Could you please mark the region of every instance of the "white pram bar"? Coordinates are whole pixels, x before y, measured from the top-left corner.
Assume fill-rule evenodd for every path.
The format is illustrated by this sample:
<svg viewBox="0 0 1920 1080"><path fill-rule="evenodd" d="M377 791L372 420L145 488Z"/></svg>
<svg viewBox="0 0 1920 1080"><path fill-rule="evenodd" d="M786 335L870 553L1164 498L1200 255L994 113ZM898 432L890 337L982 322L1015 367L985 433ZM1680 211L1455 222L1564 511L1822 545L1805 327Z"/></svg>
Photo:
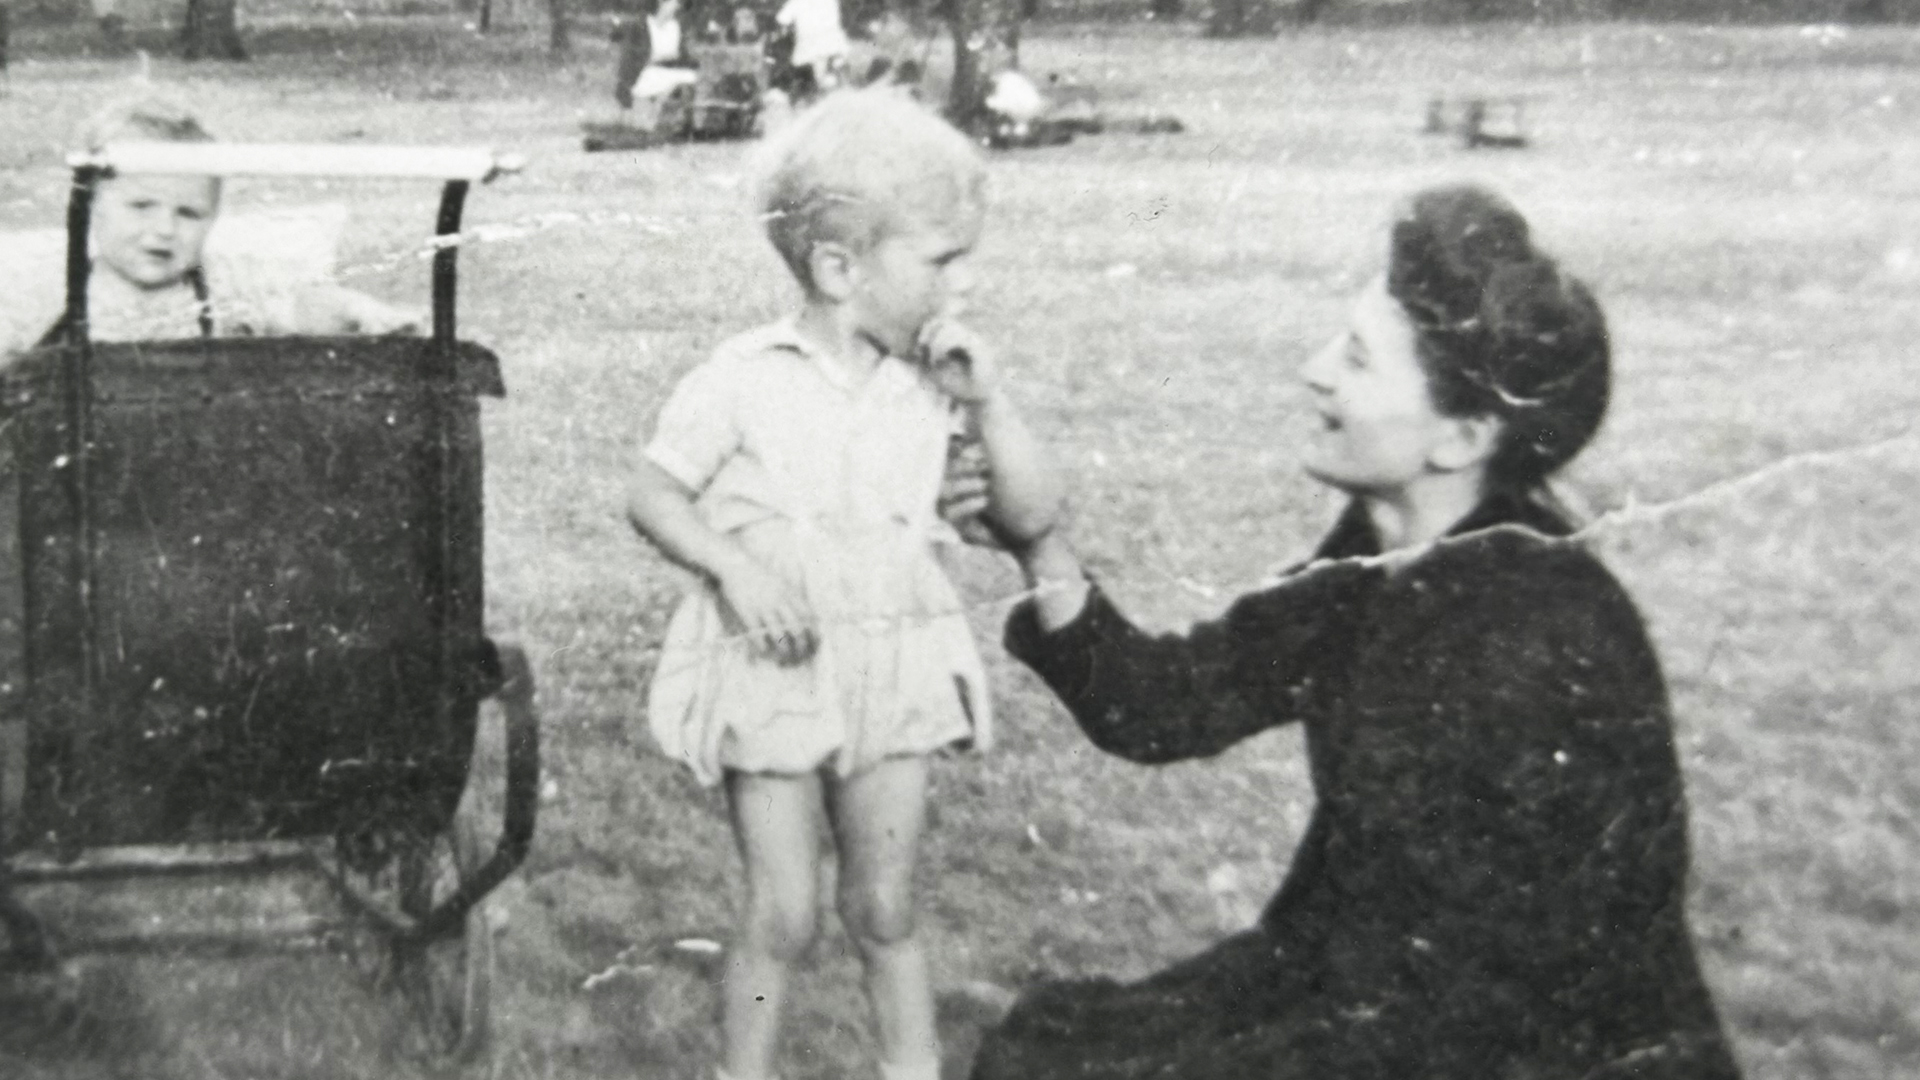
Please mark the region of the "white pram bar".
<svg viewBox="0 0 1920 1080"><path fill-rule="evenodd" d="M69 167L98 169L120 174L431 179L445 181L489 181L500 174L520 172L526 162L519 154L500 154L488 148L381 145L345 146L317 144L287 144L120 142L95 151L76 152L67 158Z"/></svg>

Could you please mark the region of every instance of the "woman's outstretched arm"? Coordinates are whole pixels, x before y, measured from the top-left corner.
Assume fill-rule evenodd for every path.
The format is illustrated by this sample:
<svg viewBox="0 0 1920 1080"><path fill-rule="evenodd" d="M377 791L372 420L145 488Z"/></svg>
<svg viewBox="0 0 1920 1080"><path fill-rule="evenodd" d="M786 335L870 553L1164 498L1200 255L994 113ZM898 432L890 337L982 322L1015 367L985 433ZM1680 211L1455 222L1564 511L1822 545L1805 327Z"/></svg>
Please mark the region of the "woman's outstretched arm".
<svg viewBox="0 0 1920 1080"><path fill-rule="evenodd" d="M961 511L983 515L998 540L1013 549L1029 547L1058 525L1064 502L1060 478L1041 441L1023 419L1004 386L995 352L979 334L949 318L931 322L921 335L929 372L936 383L962 405L976 443L959 461L950 461L947 490L943 495L943 511L954 517ZM954 503L956 472L966 474L969 495Z"/></svg>
<svg viewBox="0 0 1920 1080"><path fill-rule="evenodd" d="M1061 481L1040 439L1034 434L1004 390L996 387L974 406L990 484L985 514L997 532L1011 545L1032 545L1058 526L1064 503Z"/></svg>
<svg viewBox="0 0 1920 1080"><path fill-rule="evenodd" d="M1142 764L1214 755L1250 735L1303 716L1315 707L1320 689L1337 682L1349 659L1351 632L1359 594L1378 573L1350 565L1324 568L1239 600L1219 619L1201 622L1183 634L1151 635L1135 627L1088 579L1064 537L1056 531L1017 553L1035 594L1010 617L1007 648L1046 681L1096 746Z"/></svg>

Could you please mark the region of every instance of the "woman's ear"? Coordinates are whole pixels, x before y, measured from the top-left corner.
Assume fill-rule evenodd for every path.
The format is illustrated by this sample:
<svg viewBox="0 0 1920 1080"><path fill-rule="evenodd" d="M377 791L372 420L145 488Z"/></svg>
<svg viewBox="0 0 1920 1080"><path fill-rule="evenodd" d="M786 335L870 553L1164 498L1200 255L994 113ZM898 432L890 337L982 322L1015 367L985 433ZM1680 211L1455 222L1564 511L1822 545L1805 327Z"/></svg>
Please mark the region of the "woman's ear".
<svg viewBox="0 0 1920 1080"><path fill-rule="evenodd" d="M857 288L859 269L853 252L846 245L832 241L823 241L814 244L808 254L809 273L816 292L836 302L843 302L852 297Z"/></svg>
<svg viewBox="0 0 1920 1080"><path fill-rule="evenodd" d="M1440 435L1428 456L1430 466L1441 472L1459 472L1487 464L1498 450L1506 425L1501 419L1491 413L1471 416L1444 418Z"/></svg>

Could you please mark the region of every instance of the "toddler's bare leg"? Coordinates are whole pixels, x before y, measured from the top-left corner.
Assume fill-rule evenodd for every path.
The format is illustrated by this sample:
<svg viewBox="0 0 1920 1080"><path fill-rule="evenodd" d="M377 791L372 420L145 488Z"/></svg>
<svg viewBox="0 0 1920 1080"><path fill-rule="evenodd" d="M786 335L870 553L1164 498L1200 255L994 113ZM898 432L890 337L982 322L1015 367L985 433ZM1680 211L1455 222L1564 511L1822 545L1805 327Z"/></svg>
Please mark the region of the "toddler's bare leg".
<svg viewBox="0 0 1920 1080"><path fill-rule="evenodd" d="M748 896L723 987L723 1024L726 1073L735 1080L765 1080L772 1075L783 1006L792 966L813 941L817 923L817 895L822 785L818 776L729 773L727 780L732 823L745 866Z"/></svg>
<svg viewBox="0 0 1920 1080"><path fill-rule="evenodd" d="M927 964L915 933L913 874L924 819L927 765L923 757L898 757L829 787L829 805L840 861L838 907L848 933L858 947L867 972L867 987L878 1027L883 1068L895 1075L921 1075L929 1065L936 1070L939 1053Z"/></svg>

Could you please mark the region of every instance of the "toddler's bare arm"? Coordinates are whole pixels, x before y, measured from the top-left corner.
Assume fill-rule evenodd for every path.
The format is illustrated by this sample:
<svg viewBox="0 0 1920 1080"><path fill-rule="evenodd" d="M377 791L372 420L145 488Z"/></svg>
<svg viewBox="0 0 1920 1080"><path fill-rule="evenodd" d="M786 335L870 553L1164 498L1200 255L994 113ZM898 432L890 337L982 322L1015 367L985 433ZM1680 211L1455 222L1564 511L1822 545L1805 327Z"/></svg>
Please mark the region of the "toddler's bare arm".
<svg viewBox="0 0 1920 1080"><path fill-rule="evenodd" d="M629 485L628 517L635 530L671 560L715 582L725 606L758 650L785 665L810 659L817 645L813 616L803 597L724 535L714 531L700 517L693 505L694 492L657 465L644 459L637 463Z"/></svg>

